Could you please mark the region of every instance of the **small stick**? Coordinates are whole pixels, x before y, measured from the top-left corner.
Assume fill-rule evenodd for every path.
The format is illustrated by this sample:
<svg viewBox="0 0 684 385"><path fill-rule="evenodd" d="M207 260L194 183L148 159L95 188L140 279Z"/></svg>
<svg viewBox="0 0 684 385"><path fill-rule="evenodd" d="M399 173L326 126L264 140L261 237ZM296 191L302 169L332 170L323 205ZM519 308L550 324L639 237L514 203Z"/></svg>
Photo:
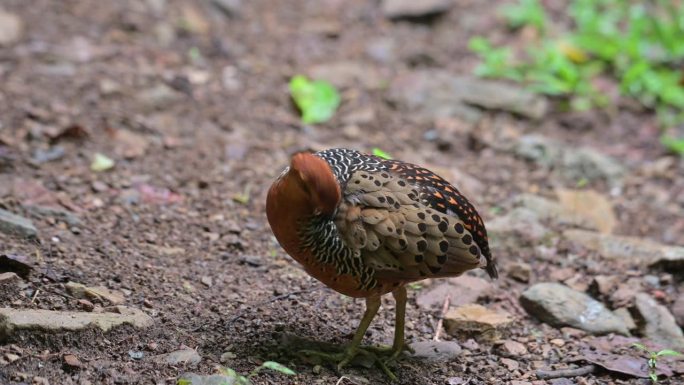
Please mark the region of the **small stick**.
<svg viewBox="0 0 684 385"><path fill-rule="evenodd" d="M440 335L443 328L443 320L448 310L450 303L450 296L451 295L447 294L444 300L444 301L441 314L437 324L435 334L433 338L434 341L439 341L440 339Z"/></svg>
<svg viewBox="0 0 684 385"><path fill-rule="evenodd" d="M581 376L593 373L596 369L596 365L588 365L583 367L566 369L554 370L536 370L536 376L540 379L551 379L565 377L574 377Z"/></svg>
<svg viewBox="0 0 684 385"><path fill-rule="evenodd" d="M31 301L31 304L34 304L40 292L40 291L39 287L34 294L34 295Z"/></svg>

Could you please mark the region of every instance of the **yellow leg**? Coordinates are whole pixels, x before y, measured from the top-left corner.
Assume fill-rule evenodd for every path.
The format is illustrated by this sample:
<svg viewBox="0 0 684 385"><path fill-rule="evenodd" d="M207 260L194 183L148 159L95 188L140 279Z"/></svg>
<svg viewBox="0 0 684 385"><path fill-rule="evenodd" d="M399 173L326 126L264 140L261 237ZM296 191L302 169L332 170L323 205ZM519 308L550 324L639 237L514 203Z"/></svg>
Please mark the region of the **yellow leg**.
<svg viewBox="0 0 684 385"><path fill-rule="evenodd" d="M405 319L407 296L406 287L402 286L391 293L395 299L396 303L395 332L392 348L392 353L389 359L394 359L398 357L404 349L405 337L404 333L405 331Z"/></svg>
<svg viewBox="0 0 684 385"><path fill-rule="evenodd" d="M346 350L342 361L338 365L338 369L341 369L352 360L357 353L361 342L370 324L378 312L381 303L379 295L376 297L370 297L366 298L366 309L361 321L355 333L351 343Z"/></svg>

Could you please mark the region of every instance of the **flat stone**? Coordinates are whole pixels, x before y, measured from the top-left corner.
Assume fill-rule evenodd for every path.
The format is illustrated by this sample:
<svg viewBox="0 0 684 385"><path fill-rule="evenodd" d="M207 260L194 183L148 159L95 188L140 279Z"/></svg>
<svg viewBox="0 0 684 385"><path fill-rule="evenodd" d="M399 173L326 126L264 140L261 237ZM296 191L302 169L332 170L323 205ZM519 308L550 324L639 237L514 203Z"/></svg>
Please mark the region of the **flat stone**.
<svg viewBox="0 0 684 385"><path fill-rule="evenodd" d="M590 218L581 214L569 207L563 205L559 202L537 195L525 193L519 195L512 199L512 203L515 207L519 207L527 209L533 212L540 221L547 221L562 226L566 226L577 227L590 230L596 230L598 225Z"/></svg>
<svg viewBox="0 0 684 385"><path fill-rule="evenodd" d="M329 82L339 88L349 88L360 85L367 89L378 89L382 84L383 80L375 66L366 63L355 61L340 61L328 63L318 64L309 68L307 72L310 77L315 80L324 80Z"/></svg>
<svg viewBox="0 0 684 385"><path fill-rule="evenodd" d="M540 165L558 170L563 177L575 182L584 178L588 180L606 180L612 185L619 185L627 171L623 165L613 158L588 147L569 147L564 143L536 134L531 134L520 137L511 149L516 155L534 162Z"/></svg>
<svg viewBox="0 0 684 385"><path fill-rule="evenodd" d="M537 214L530 209L519 207L512 210L505 215L494 218L487 223L487 228L490 239L490 244L493 249L514 249L531 245L537 244L552 233L549 228L541 223Z"/></svg>
<svg viewBox="0 0 684 385"><path fill-rule="evenodd" d="M592 227L603 233L608 234L612 233L618 222L611 203L604 195L592 190L581 190L560 189L556 190L560 203L566 212L576 215L584 219L592 225Z"/></svg>
<svg viewBox="0 0 684 385"><path fill-rule="evenodd" d="M512 278L520 282L529 283L532 272L532 268L530 264L523 262L515 262L509 266L507 270L508 275Z"/></svg>
<svg viewBox="0 0 684 385"><path fill-rule="evenodd" d="M118 325L129 324L139 328L145 328L151 326L154 322L152 318L138 309L128 308L120 306L113 309L116 313L112 312L96 313L88 313L65 311L59 311L24 309L0 308L0 340L10 336L17 332L24 330L33 330L45 332L78 331L91 327L96 327L105 332Z"/></svg>
<svg viewBox="0 0 684 385"><path fill-rule="evenodd" d="M482 115L479 108L509 111L530 118L537 119L542 117L546 112L546 103L545 99L519 87L506 83L456 75L445 71L425 70L418 70L395 78L390 85L387 96L389 101L417 112L422 115L432 119L456 117L466 122L477 122Z"/></svg>
<svg viewBox="0 0 684 385"><path fill-rule="evenodd" d="M125 302L124 296L120 293L101 286L89 287L79 283L73 282L68 282L65 286L68 292L75 297L80 298L98 299L107 301L114 305L119 305Z"/></svg>
<svg viewBox="0 0 684 385"><path fill-rule="evenodd" d="M192 365L197 365L201 360L201 356L193 349L182 349L166 354L159 355L152 357L153 361L161 363L165 363L171 365L187 364Z"/></svg>
<svg viewBox="0 0 684 385"><path fill-rule="evenodd" d="M474 304L470 304L457 307L448 311L444 318L444 325L446 330L449 334L457 336L464 335L471 336L488 340L494 340L500 338L502 334L513 322L513 318L510 314L502 312L498 312L488 309L483 306Z"/></svg>
<svg viewBox="0 0 684 385"><path fill-rule="evenodd" d="M434 310L441 309L446 297L449 296L451 306L457 306L476 302L481 297L492 292L493 288L492 283L482 278L466 275L441 282L434 286L420 291L416 299L417 305L423 309L428 310Z"/></svg>
<svg viewBox="0 0 684 385"><path fill-rule="evenodd" d="M529 352L526 346L519 342L511 340L504 340L498 348L498 350L506 356L513 357L517 357L525 355Z"/></svg>
<svg viewBox="0 0 684 385"><path fill-rule="evenodd" d="M581 292L576 291L564 285L556 283L540 283L534 285L521 294L520 301L522 306L529 313L544 322L556 327L569 326L595 334L619 333L625 335L629 334L627 327L622 320L611 312L601 303Z"/></svg>
<svg viewBox="0 0 684 385"><path fill-rule="evenodd" d="M459 344L453 341L432 341L429 340L425 341L419 341L410 345L414 350L415 353L410 356L432 362L448 362L460 356L462 350Z"/></svg>
<svg viewBox="0 0 684 385"><path fill-rule="evenodd" d="M21 281L19 277L16 273L12 272L6 272L4 273L0 273L0 285L5 284Z"/></svg>
<svg viewBox="0 0 684 385"><path fill-rule="evenodd" d="M627 308L623 307L614 310L613 313L617 316L622 319L626 326L628 330L632 331L633 330L637 329L637 326L631 314Z"/></svg>
<svg viewBox="0 0 684 385"><path fill-rule="evenodd" d="M646 293L640 293L636 295L635 308L643 321L643 335L654 342L671 349L679 350L684 349L684 334L679 326L678 326L674 317L665 306L659 304Z"/></svg>
<svg viewBox="0 0 684 385"><path fill-rule="evenodd" d="M589 249L595 251L605 258L610 259L626 259L636 263L641 263L663 267L666 271L675 272L684 267L684 247L664 245L647 239L632 237L610 235L587 231L574 229L570 229L563 233L564 237Z"/></svg>
<svg viewBox="0 0 684 385"><path fill-rule="evenodd" d="M68 210L62 208L50 206L36 205L26 205L24 206L33 216L44 217L48 217L60 220L66 223L70 226L78 226L82 225L80 218L74 213Z"/></svg>
<svg viewBox="0 0 684 385"><path fill-rule="evenodd" d="M443 13L449 10L453 5L453 0L422 0L418 1L412 0L383 0L381 6L383 14L388 18L414 18L428 16Z"/></svg>
<svg viewBox="0 0 684 385"><path fill-rule="evenodd" d="M30 219L23 217L0 208L0 231L10 235L18 235L27 238L36 238L38 234L37 230Z"/></svg>
<svg viewBox="0 0 684 385"><path fill-rule="evenodd" d="M3 11L5 10L0 9L0 46L9 46L19 41L22 37L24 26L22 19L18 15Z"/></svg>
<svg viewBox="0 0 684 385"><path fill-rule="evenodd" d="M201 375L194 373L184 373L179 379L178 384L182 383L190 385L235 385L239 384L237 376L213 375ZM179 381L181 380L185 380L185 382Z"/></svg>

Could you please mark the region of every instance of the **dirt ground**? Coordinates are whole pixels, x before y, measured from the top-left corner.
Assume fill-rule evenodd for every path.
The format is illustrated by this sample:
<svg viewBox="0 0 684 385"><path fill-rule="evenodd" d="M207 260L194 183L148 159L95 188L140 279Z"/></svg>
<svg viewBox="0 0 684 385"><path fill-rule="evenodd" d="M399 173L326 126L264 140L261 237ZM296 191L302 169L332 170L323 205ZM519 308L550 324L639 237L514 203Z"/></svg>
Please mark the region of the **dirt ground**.
<svg viewBox="0 0 684 385"><path fill-rule="evenodd" d="M441 17L417 21L392 21L384 16L377 1L349 0L243 1L227 13L207 1L2 0L0 6L23 20L23 33L19 42L0 48L0 207L31 218L40 232L36 240L0 233L0 254L26 255L36 266L26 281L0 294L0 307L87 311L101 309L110 303L75 299L64 287L70 281L105 287L123 294L125 305L143 310L155 320L154 326L141 330L126 325L107 333L94 330L75 333L21 333L0 346L6 352L19 348L21 359L0 367L1 384L31 383L36 375L54 384L173 384L184 371L211 375L219 364L247 373L264 360L275 360L298 371L296 378L264 371L253 380L259 384L387 383L380 370L351 367L338 374L328 365L318 369L296 357L282 341L283 334L342 344L350 339L363 311L363 301L345 298L308 277L277 245L265 217L265 192L296 150L346 147L367 151L378 146L396 158L457 172L471 183L472 198L486 222L494 218L511 198L526 192L550 196L558 186L575 187L552 171L474 139L473 131L497 125L562 141L569 147L584 145L616 158L631 171L619 192L600 181L589 186L612 199L618 219L616 234L641 237L667 244L684 245L684 162L661 149L653 114L626 106L615 112L568 113L554 107L539 123L490 111L479 124L458 124L448 142L428 140L436 124L387 102L385 90L390 79L414 69L441 69L469 75L478 61L466 46L475 33L513 42L525 38L507 31L492 11L494 2L462 0ZM649 382L600 370L565 382L537 380L533 372L576 355L584 335L544 325L521 309L516 297L532 283L562 279L553 273L561 269L588 285L597 274L637 278L657 276L661 302L669 306L684 290L681 277L635 264L603 260L591 253L560 243L546 248L544 256L532 245L517 250L493 248L502 274L493 293L478 303L509 311L517 320L508 337L525 344L529 352L512 368L494 341L463 341L462 356L441 363L404 359L394 367L402 384L480 384L531 382L538 384L620 384ZM341 86L343 104L331 122L311 127L301 124L287 92L288 79L319 64L354 63L373 70L377 79L352 79ZM433 281L410 292L407 337L413 342L433 339L440 312L415 307L415 297ZM386 343L392 339L394 302L388 298L366 337L366 342ZM167 365L148 358L186 347L196 349L203 360L197 365ZM30 204L55 205L81 219L71 223L53 214L36 215L27 209ZM506 273L514 261L532 265L531 282L518 282ZM116 160L114 169L93 173L89 165L96 152ZM82 366L66 365L64 354L75 354ZM684 383L682 373L660 383ZM549 349L551 339L566 341ZM355 378L339 381L342 374Z"/></svg>

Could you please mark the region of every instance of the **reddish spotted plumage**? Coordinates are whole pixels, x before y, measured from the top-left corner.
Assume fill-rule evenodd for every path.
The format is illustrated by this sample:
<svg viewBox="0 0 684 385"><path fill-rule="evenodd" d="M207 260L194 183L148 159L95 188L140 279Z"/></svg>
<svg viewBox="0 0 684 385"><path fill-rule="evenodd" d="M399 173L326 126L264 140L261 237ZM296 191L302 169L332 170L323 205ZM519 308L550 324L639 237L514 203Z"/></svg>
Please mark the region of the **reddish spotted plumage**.
<svg viewBox="0 0 684 385"><path fill-rule="evenodd" d="M400 161L388 160L346 149L332 149L314 153L301 153L294 155L289 166L271 186L267 199L267 216L276 237L286 251L314 277L340 293L367 299L367 311L342 364L346 363L355 353L365 330L376 312L381 295L392 291L398 303L394 347L395 357L403 348L403 315L406 298L405 284L427 278L457 276L470 269L484 268L492 278L497 278L497 270L489 249L486 229L482 220L473 206L454 186L427 169Z"/></svg>

